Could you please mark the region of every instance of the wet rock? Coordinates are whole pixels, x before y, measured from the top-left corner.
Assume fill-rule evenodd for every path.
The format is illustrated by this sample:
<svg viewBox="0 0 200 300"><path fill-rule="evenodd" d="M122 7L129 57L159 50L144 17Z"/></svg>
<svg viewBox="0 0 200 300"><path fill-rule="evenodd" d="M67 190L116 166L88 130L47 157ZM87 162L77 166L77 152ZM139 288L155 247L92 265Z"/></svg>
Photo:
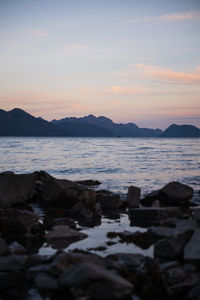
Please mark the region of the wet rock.
<svg viewBox="0 0 200 300"><path fill-rule="evenodd" d="M169 287L168 290L169 295L169 299L176 299L178 296L179 298L180 299L187 299L187 296L186 296L190 289L199 283L199 279L197 275L195 274L190 274L183 280L179 281L175 284ZM199 298L195 299L196 300Z"/></svg>
<svg viewBox="0 0 200 300"><path fill-rule="evenodd" d="M128 189L128 193L126 198L126 202L127 202L129 208L138 208L140 206L140 202L141 190L140 188L134 186L130 186Z"/></svg>
<svg viewBox="0 0 200 300"><path fill-rule="evenodd" d="M179 282L180 282L184 281L187 277L188 274L187 273L184 269L180 267L175 267L177 268L171 268L166 272L168 284L171 285L173 285Z"/></svg>
<svg viewBox="0 0 200 300"><path fill-rule="evenodd" d="M0 256L7 255L11 252L10 251L8 244L3 240L5 239L0 238Z"/></svg>
<svg viewBox="0 0 200 300"><path fill-rule="evenodd" d="M158 198L159 194L159 190L154 190L156 191L152 191L152 192L145 195L144 198L140 200L141 204L144 206L150 207L156 199L157 201L159 197Z"/></svg>
<svg viewBox="0 0 200 300"><path fill-rule="evenodd" d="M189 200L192 198L193 194L193 188L190 187L186 185L182 184L178 182L170 182L160 190L159 194L159 198L161 205L166 206L171 206L188 207L189 205Z"/></svg>
<svg viewBox="0 0 200 300"><path fill-rule="evenodd" d="M192 236L190 240L185 247L184 252L184 259L190 261L197 262L195 263L200 264L200 229L196 229Z"/></svg>
<svg viewBox="0 0 200 300"><path fill-rule="evenodd" d="M157 238L149 231L145 232L141 232L137 231L135 232L125 231L123 232L109 232L107 233L107 237L112 239L113 238L119 237L120 238L119 242L124 243L133 243L143 249L148 249L151 245L157 241Z"/></svg>
<svg viewBox="0 0 200 300"><path fill-rule="evenodd" d="M189 234L190 235L185 234L187 235L183 235L166 239L159 240L159 241L155 243L154 248L154 257L158 258L162 261L168 261L173 260L180 259L184 256L183 255L184 248L190 238L191 235Z"/></svg>
<svg viewBox="0 0 200 300"><path fill-rule="evenodd" d="M75 241L81 240L87 237L87 235L78 231L73 229L66 225L57 225L52 228L46 236L47 241L51 244L56 248L65 248Z"/></svg>
<svg viewBox="0 0 200 300"><path fill-rule="evenodd" d="M26 254L27 251L26 250L22 245L15 241L16 242L14 242L9 245L10 251L14 254L21 255Z"/></svg>
<svg viewBox="0 0 200 300"><path fill-rule="evenodd" d="M12 271L21 270L23 267L27 258L27 256L20 256L13 254L12 255L1 257L0 258L0 272L8 271Z"/></svg>
<svg viewBox="0 0 200 300"><path fill-rule="evenodd" d="M32 199L35 193L35 188L34 190L35 182L35 176L32 174L15 174L12 172L2 172L4 173L0 173L0 208L8 208L16 204L22 203L24 202Z"/></svg>
<svg viewBox="0 0 200 300"><path fill-rule="evenodd" d="M37 287L40 291L48 291L58 289L58 287L56 279L52 276L46 273L39 273L34 276L35 283Z"/></svg>
<svg viewBox="0 0 200 300"><path fill-rule="evenodd" d="M197 225L195 221L191 219L178 219L174 218L172 219L166 220L165 224L163 221L163 226L151 226L150 230L152 234L156 236L158 239L174 237L180 235L188 234L192 235L192 234L197 227Z"/></svg>
<svg viewBox="0 0 200 300"><path fill-rule="evenodd" d="M142 299L164 299L166 292L166 285L164 277L160 271L158 263L154 260L148 257L144 257L143 255L137 254L125 254L116 254L107 256L105 260L106 264L106 267L110 269L114 269L119 272L119 274L132 283L135 287L135 293Z"/></svg>
<svg viewBox="0 0 200 300"><path fill-rule="evenodd" d="M62 252L64 253L57 254L54 259L52 264L51 267L50 273L56 276L60 275L63 272L71 267L76 265L77 264L90 262L95 264L96 265L103 265L103 260L101 257L94 254L92 254L88 252L81 253L77 252L67 252L69 253Z"/></svg>
<svg viewBox="0 0 200 300"><path fill-rule="evenodd" d="M103 246L100 246L86 249L89 251L104 251L108 248L106 247L102 245Z"/></svg>
<svg viewBox="0 0 200 300"><path fill-rule="evenodd" d="M90 180L82 180L76 181L76 183L87 186L94 186L99 185L102 183L97 180L93 180L89 179Z"/></svg>
<svg viewBox="0 0 200 300"><path fill-rule="evenodd" d="M129 209L129 216L131 220L131 226L136 226L147 227L153 224L157 224L158 222L159 221L164 219L173 217L177 217L181 215L181 210L177 207L165 207L160 208L154 207L145 207L141 208Z"/></svg>
<svg viewBox="0 0 200 300"><path fill-rule="evenodd" d="M99 202L102 209L118 209L124 207L125 203L125 202L121 200L120 195L112 193L113 192L105 191L97 191L96 194L96 198L98 202Z"/></svg>
<svg viewBox="0 0 200 300"><path fill-rule="evenodd" d="M171 262L161 263L160 266L160 270L162 271L166 271L172 268L175 268L180 266L180 262L178 261L169 261Z"/></svg>
<svg viewBox="0 0 200 300"><path fill-rule="evenodd" d="M193 211L193 216L197 223L200 224L200 207L196 207Z"/></svg>
<svg viewBox="0 0 200 300"><path fill-rule="evenodd" d="M124 299L129 296L132 292L134 288L132 284L118 275L112 272L107 270L102 266L94 264L90 262L82 263L68 269L59 277L58 282L61 287L67 286L68 287L74 288L74 293L76 296L77 289L84 290L86 294L91 299Z"/></svg>
<svg viewBox="0 0 200 300"><path fill-rule="evenodd" d="M16 240L23 243L25 238L26 239L37 239L42 237L44 233L44 230L41 223L39 221L38 217L33 213L29 211L11 208L9 209L0 209L0 231L5 240L11 242Z"/></svg>

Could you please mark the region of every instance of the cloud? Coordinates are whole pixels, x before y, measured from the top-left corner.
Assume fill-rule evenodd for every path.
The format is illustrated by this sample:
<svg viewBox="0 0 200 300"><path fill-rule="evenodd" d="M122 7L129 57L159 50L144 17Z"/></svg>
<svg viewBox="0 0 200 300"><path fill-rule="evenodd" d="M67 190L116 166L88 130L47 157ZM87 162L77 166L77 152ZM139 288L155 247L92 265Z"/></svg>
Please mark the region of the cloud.
<svg viewBox="0 0 200 300"><path fill-rule="evenodd" d="M126 23L130 23L147 22L177 22L195 20L200 20L200 11L186 11L188 12L183 12L167 14L159 16L151 17L146 16L137 18L129 19L125 20Z"/></svg>
<svg viewBox="0 0 200 300"><path fill-rule="evenodd" d="M200 83L200 66L197 67L197 70L192 73L180 72L176 72L170 69L166 69L150 65L139 64L135 64L131 66L133 66L137 68L140 72L143 75L149 78L158 80L158 81L166 83L181 84L188 84L195 85Z"/></svg>
<svg viewBox="0 0 200 300"><path fill-rule="evenodd" d="M37 30L33 30L32 33L32 34L36 36L41 37L45 36L45 32Z"/></svg>
<svg viewBox="0 0 200 300"><path fill-rule="evenodd" d="M88 49L88 46L87 45L77 44L70 44L63 46L68 49Z"/></svg>
<svg viewBox="0 0 200 300"><path fill-rule="evenodd" d="M112 86L111 91L116 94L120 94L133 95L144 95L148 94L155 93L155 91L139 86L132 87L118 86Z"/></svg>

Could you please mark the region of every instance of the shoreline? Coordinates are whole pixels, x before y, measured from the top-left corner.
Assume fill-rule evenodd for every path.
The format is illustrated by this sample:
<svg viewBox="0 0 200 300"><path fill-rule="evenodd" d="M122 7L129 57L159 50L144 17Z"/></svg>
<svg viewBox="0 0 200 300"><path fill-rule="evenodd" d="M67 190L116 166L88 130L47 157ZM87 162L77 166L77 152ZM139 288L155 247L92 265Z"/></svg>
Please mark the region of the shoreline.
<svg viewBox="0 0 200 300"><path fill-rule="evenodd" d="M159 190L151 193L141 199L141 189L130 185L125 201L121 199L120 195L104 190L94 190L93 186L101 183L93 180L78 183L63 179L57 179L42 171L28 174L15 174L11 172L0 173L0 228L1 232L0 245L0 287L2 299L7 299L15 294L20 299L31 299L32 292L42 299L63 299L64 295L68 295L69 299L110 299L154 299L174 299L179 296L183 299L197 299L192 297L197 295L200 279L200 207L195 202L191 202L194 190L190 187L177 182L171 182ZM103 245L98 245L98 228L101 232L101 225L104 231L103 237L105 241ZM50 247L56 249L52 255L41 255L41 250ZM97 291L104 291L107 287L108 283L112 285L106 297L100 295ZM87 242L88 238L91 245L84 249L72 246ZM137 249L151 250L152 256L142 255ZM127 230L126 221L129 221L134 230ZM122 252L126 244L130 248L128 252ZM117 251L109 253L109 248ZM150 285L149 278L154 278ZM85 275L81 276L82 271Z"/></svg>

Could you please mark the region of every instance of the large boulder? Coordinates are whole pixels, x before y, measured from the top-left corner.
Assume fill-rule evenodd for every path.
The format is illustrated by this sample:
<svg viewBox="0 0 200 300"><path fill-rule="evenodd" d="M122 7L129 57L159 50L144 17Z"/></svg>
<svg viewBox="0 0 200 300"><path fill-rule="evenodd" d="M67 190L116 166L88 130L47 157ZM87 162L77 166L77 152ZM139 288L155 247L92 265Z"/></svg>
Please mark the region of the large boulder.
<svg viewBox="0 0 200 300"><path fill-rule="evenodd" d="M35 175L33 174L15 174L12 172L2 172L4 173L0 173L0 208L8 208L14 205L19 204L32 199L35 194Z"/></svg>
<svg viewBox="0 0 200 300"><path fill-rule="evenodd" d="M121 200L120 195L118 194L113 193L109 191L104 190L100 191L102 190L96 192L96 198L101 207L101 209L105 210L114 209L118 209L124 207L125 202Z"/></svg>
<svg viewBox="0 0 200 300"><path fill-rule="evenodd" d="M155 258L159 258L162 261L169 261L183 258L183 254L184 248L190 238L191 235L185 234L187 235L181 235L174 237L166 239L162 239L155 243L154 248L154 254Z"/></svg>
<svg viewBox="0 0 200 300"><path fill-rule="evenodd" d="M68 225L57 225L53 227L46 236L47 241L51 244L52 244L54 248L65 248L75 241L81 240L87 237L87 235L69 227Z"/></svg>
<svg viewBox="0 0 200 300"><path fill-rule="evenodd" d="M134 288L132 284L120 276L111 271L106 270L103 266L94 264L90 262L82 263L68 269L59 277L58 282L61 287L68 287L73 288L74 294L78 296L79 290L84 291L84 295L90 296L88 299L94 299L98 300L103 299L109 300L114 299L126 299L132 292Z"/></svg>
<svg viewBox="0 0 200 300"><path fill-rule="evenodd" d="M11 209L0 209L0 232L2 236L6 241L11 242L15 241L24 242L24 239L36 239L41 238L44 234L44 230L42 225L39 221L39 218L33 213L27 210L21 210L13 208L9 208Z"/></svg>
<svg viewBox="0 0 200 300"><path fill-rule="evenodd" d="M193 261L199 264L200 266L200 228L196 229L192 236L190 240L185 247L184 252L184 259L189 261Z"/></svg>
<svg viewBox="0 0 200 300"><path fill-rule="evenodd" d="M128 189L128 193L126 198L126 202L127 202L129 208L139 208L140 204L141 189L135 186L130 186Z"/></svg>
<svg viewBox="0 0 200 300"><path fill-rule="evenodd" d="M173 206L188 207L189 205L189 201L193 196L193 192L194 192L193 188L190 187L186 185L182 184L178 182L171 182L166 185L160 190L159 195L160 204L163 206Z"/></svg>

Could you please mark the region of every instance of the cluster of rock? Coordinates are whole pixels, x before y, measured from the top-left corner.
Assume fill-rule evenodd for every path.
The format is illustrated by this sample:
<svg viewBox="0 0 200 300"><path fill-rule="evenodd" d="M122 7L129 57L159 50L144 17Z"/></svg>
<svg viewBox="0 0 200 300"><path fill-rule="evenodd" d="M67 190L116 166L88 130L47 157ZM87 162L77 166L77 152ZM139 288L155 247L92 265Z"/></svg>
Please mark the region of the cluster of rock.
<svg viewBox="0 0 200 300"><path fill-rule="evenodd" d="M17 298L22 300L61 299L89 300L96 299L123 299L142 300L151 299L155 300L164 299L168 300L177 298L190 300L200 299L200 212L199 207L190 208L190 202L194 189L176 182L170 183L159 191L152 193L141 199L141 192L139 188L131 186L128 191L126 201L121 200L120 196L105 190L95 190L89 187L100 182L92 181L73 182L66 180L56 179L45 172L41 171L30 174L15 174L11 172L0 173L0 300ZM133 243L144 249L154 245L154 258L146 257L139 254L119 254L109 255L103 258L89 252L79 251L65 252L61 249L67 248L69 244L87 237L87 235L81 232L77 224L91 226L100 224L102 212L107 211L118 212L127 208L132 225L147 227L146 232L111 232L107 235L110 240L107 245L113 245L112 238L118 238L121 243ZM48 256L37 255L38 249L45 243L59 250L54 255ZM43 214L39 216L34 207L42 209Z"/></svg>

